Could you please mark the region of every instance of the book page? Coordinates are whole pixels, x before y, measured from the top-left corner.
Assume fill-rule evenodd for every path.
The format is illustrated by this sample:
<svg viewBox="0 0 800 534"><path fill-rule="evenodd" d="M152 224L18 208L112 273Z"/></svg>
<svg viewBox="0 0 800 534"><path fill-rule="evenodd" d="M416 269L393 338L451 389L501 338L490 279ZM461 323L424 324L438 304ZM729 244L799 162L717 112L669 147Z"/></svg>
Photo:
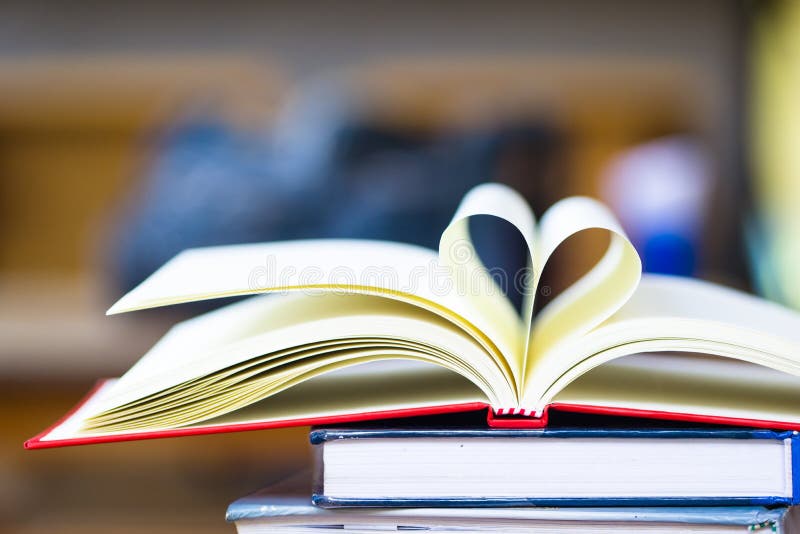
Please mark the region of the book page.
<svg viewBox="0 0 800 534"><path fill-rule="evenodd" d="M645 274L629 301L615 314L609 325L635 319L653 319L659 317L670 317L711 322L720 326L727 325L737 330L741 343L757 348L764 347L765 337L784 340L793 347L800 347L800 316L796 311L735 289L696 279L653 274ZM796 362L800 362L800 354L795 349L788 357ZM710 341L715 337L713 329L708 332Z"/></svg>
<svg viewBox="0 0 800 534"><path fill-rule="evenodd" d="M691 414L800 424L800 377L732 359L709 357L691 354L655 354L627 355L590 371L577 379L555 395L553 402Z"/></svg>
<svg viewBox="0 0 800 534"><path fill-rule="evenodd" d="M800 377L800 317L797 313L754 296L699 280L649 274L643 276L639 286L627 303L607 321L584 336L559 346L552 353L552 361L560 363L542 371L540 377L543 388L536 406L540 406L579 377L593 369L617 358L640 352L678 351L716 355L760 365Z"/></svg>
<svg viewBox="0 0 800 534"><path fill-rule="evenodd" d="M435 251L416 246L382 241L339 239L321 239L206 247L185 250L165 264L138 286L125 295L108 310L109 314L216 298L307 288L330 289L340 292L396 294L409 297L417 296L449 307L452 303L447 298L446 273L436 272L437 258Z"/></svg>
<svg viewBox="0 0 800 534"><path fill-rule="evenodd" d="M339 294L317 291L313 293L276 294L254 297L176 325L157 345L119 380L97 408L94 421L98 426L152 422L153 415L177 425L234 410L299 383L345 366L383 359L400 358L421 360L437 364L466 377L495 404L506 405L516 402L515 385L479 343L450 322L419 307L396 300L368 295Z"/></svg>
<svg viewBox="0 0 800 534"><path fill-rule="evenodd" d="M367 294L387 297L416 305L446 318L477 339L510 377L512 372L508 362L518 360L520 332L472 304L453 282L451 268L440 264L436 252L417 246L381 241L327 239L224 246L192 249L180 253L121 299L109 310L109 314L207 299L259 293L318 290L344 294Z"/></svg>
<svg viewBox="0 0 800 534"><path fill-rule="evenodd" d="M525 322L521 319L480 261L469 237L468 218L477 214L503 218L519 229L531 249L535 223L532 214L522 197L509 188L498 184L485 184L474 189L466 196L449 226L443 233L439 255L427 249L410 245L380 241L326 239L201 248L183 251L117 302L107 313L111 314L185 302L238 295L295 290L321 290L341 293L378 295L411 303L445 317L478 340L518 386L521 379L532 305L532 294L526 296Z"/></svg>
<svg viewBox="0 0 800 534"><path fill-rule="evenodd" d="M494 328L494 335L506 340L514 346L509 352L509 362L516 384L521 384L526 360L528 334L531 325L535 290L535 285L530 283L522 285L523 305L520 316L481 260L471 240L469 230L469 219L474 216L490 216L502 219L513 225L522 235L526 243L529 262L533 263L535 220L529 205L520 195L510 188L501 184L484 184L474 188L465 196L451 222L442 235L439 250L439 262L451 272L455 290L464 297L464 305L470 309L469 315L482 315Z"/></svg>
<svg viewBox="0 0 800 534"><path fill-rule="evenodd" d="M306 418L313 418L369 412L415 408L453 404L487 403L486 397L470 382L461 376L440 367L421 362L395 360L369 363L338 370L300 384L262 401L204 422L201 426Z"/></svg>
<svg viewBox="0 0 800 534"><path fill-rule="evenodd" d="M347 367L299 384L264 400L191 426L204 427L253 422L280 421L349 415L377 411L399 410L457 404L485 403L489 401L474 384L460 375L436 365L408 360L388 360ZM81 430L88 418L95 413L109 390L113 390L115 383L109 380L99 393L41 440L45 441L74 438L79 436L116 434L114 432L86 432Z"/></svg>
<svg viewBox="0 0 800 534"><path fill-rule="evenodd" d="M556 345L581 336L604 321L626 303L637 286L641 275L641 262L637 253L614 216L604 205L592 199L583 197L572 197L555 203L545 214L540 222L536 253L536 284L548 259L559 245L575 233L591 229L603 229L610 232L611 239L604 255L594 267L543 309L536 319L530 334L531 340L528 350L528 371L526 375L526 388L536 387L529 382L540 381L546 367L560 367L564 364L548 354Z"/></svg>

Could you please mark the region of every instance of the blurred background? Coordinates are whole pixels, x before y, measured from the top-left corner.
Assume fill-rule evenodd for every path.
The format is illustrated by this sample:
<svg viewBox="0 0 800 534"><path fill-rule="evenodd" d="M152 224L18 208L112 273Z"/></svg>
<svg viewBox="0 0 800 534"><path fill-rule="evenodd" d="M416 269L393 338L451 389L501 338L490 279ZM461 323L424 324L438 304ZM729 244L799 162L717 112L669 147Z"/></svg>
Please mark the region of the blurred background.
<svg viewBox="0 0 800 534"><path fill-rule="evenodd" d="M222 520L228 502L301 467L308 461L307 428L25 452L21 443L60 417L99 377L120 375L177 320L198 311L197 305L107 318L103 313L116 299L180 250L192 246L311 237L360 237L394 239L433 247L464 192L480 182L503 181L523 193L539 215L558 198L579 193L603 199L616 211L651 271L704 277L800 308L800 209L800 1L700 1L425 2L419 1L257 2L59 2L5 0L0 7L0 527L7 532L233 532ZM574 276L581 262L570 255L548 273L557 287ZM515 261L488 239L496 263Z"/></svg>

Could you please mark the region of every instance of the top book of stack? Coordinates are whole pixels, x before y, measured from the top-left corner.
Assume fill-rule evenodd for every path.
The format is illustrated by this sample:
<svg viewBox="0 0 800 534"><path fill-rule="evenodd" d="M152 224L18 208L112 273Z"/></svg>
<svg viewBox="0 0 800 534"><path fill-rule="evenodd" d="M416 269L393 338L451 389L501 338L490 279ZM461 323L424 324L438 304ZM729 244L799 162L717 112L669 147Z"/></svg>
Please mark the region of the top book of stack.
<svg viewBox="0 0 800 534"><path fill-rule="evenodd" d="M524 200L513 189L490 183L468 192L441 238L439 252L392 242L353 240L316 240L200 248L179 254L114 305L111 314L208 299L264 293L176 325L120 379L104 381L81 404L57 424L25 444L36 448L312 424L322 425L374 419L485 410L491 427L545 427L549 409L786 429L800 429L800 315L758 298L696 280L642 274L640 258L611 212L596 200L576 196L554 204L538 222ZM530 265L518 278L524 298L520 315L498 286L495 272L484 266L469 235L469 218L486 215L502 218L516 227L524 238ZM547 259L571 235L597 228L609 233L608 247L599 262L534 316L534 300Z"/></svg>

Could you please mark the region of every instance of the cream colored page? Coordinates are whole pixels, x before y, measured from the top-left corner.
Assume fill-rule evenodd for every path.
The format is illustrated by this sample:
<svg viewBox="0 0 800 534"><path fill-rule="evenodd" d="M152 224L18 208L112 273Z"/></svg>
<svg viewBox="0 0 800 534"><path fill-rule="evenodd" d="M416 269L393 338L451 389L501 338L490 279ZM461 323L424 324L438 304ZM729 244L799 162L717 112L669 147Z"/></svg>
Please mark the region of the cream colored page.
<svg viewBox="0 0 800 534"><path fill-rule="evenodd" d="M533 286L522 287L525 296L521 318L481 260L471 240L469 230L469 218L475 216L491 216L503 219L515 226L524 238L528 248L528 256L532 261L535 227L533 214L525 200L513 190L501 184L484 184L473 189L463 199L451 223L442 235L439 251L440 262L452 273L453 284L457 293L464 296L465 306L469 307L469 314L482 316L482 323L491 329L493 338L504 340L504 346L509 346L509 363L517 384L521 384L527 348L527 333L530 329L533 306Z"/></svg>
<svg viewBox="0 0 800 534"><path fill-rule="evenodd" d="M330 239L238 245L193 249L182 252L121 299L109 310L110 314L146 308L228 296L291 290L319 289L339 293L380 295L412 303L445 316L480 340L494 359L512 373L505 362L516 358L518 339L505 334L509 328L484 311L472 305L465 295L459 293L453 283L450 269L440 264L436 253L425 248L397 243L379 241Z"/></svg>
<svg viewBox="0 0 800 534"><path fill-rule="evenodd" d="M316 344L297 352L285 352L277 356L270 355L258 357L224 369L206 376L201 379L196 379L162 391L155 396L142 399L130 404L114 408L92 418L92 424L102 424L104 429L108 423L130 419L140 419L156 414L181 410L190 405L207 404L218 405L220 399L230 396L244 396L241 392L263 386L265 380L270 380L273 384L284 383L298 373L303 361L313 361L316 367L323 367L325 354L339 356L344 352L351 354L379 350L391 351L402 347L394 344L388 345L380 339L365 340L355 343L342 341L334 345ZM412 350L418 347L407 345Z"/></svg>
<svg viewBox="0 0 800 534"><path fill-rule="evenodd" d="M611 343L628 338L634 341L644 340L657 345L660 338L686 339L689 347L694 343L710 346L719 345L733 357L768 366L788 373L800 375L800 314L783 307L741 292L699 280L657 275L645 275L639 287L627 304L594 335Z"/></svg>
<svg viewBox="0 0 800 534"><path fill-rule="evenodd" d="M257 357L209 374L202 378L189 381L161 391L156 396L144 398L133 403L114 408L93 419L97 421L107 421L114 419L129 417L139 417L158 412L170 407L196 402L203 402L211 398L231 394L267 379L277 382L282 382L298 373L299 368L311 362L316 368L324 367L326 355L340 356L345 351L348 355L362 354L369 351L385 350L387 355L394 349L403 349L416 350L420 346L409 343L388 342L379 338L363 338L357 342L343 341L318 343L303 347L302 350L291 350Z"/></svg>
<svg viewBox="0 0 800 534"><path fill-rule="evenodd" d="M586 373L555 395L554 402L669 412L800 423L800 377L732 359L672 354L637 354L620 358Z"/></svg>
<svg viewBox="0 0 800 534"><path fill-rule="evenodd" d="M645 274L630 300L614 315L610 324L630 319L647 319L653 317L674 317L684 319L701 320L734 327L741 332L741 340L757 348L764 335L784 340L800 349L800 313L746 293L701 280L653 274ZM714 339L714 329L708 331L709 339ZM796 352L795 359L800 363L800 352Z"/></svg>
<svg viewBox="0 0 800 534"><path fill-rule="evenodd" d="M341 369L299 384L260 402L203 423L208 424L231 424L292 418L314 418L355 413L479 402L485 404L488 400L475 385L459 375L424 362L393 360L389 361L378 361Z"/></svg>
<svg viewBox="0 0 800 534"><path fill-rule="evenodd" d="M341 291L395 293L421 296L435 302L442 300L431 276L437 263L436 252L421 247L381 241L329 239L248 244L190 249L180 253L111 307L109 314L207 299L307 287L337 288Z"/></svg>
<svg viewBox="0 0 800 534"><path fill-rule="evenodd" d="M487 399L478 388L461 376L435 365L405 360L393 360L376 362L345 368L300 384L265 400L198 425L207 426L343 415L371 411L393 410L476 402L485 403ZM108 391L112 390L115 382L111 381L87 403L45 437L44 441L62 439L86 435L80 430L87 418L98 411ZM114 434L98 432L102 435Z"/></svg>
<svg viewBox="0 0 800 534"><path fill-rule="evenodd" d="M526 386L533 381L539 381L546 368L563 365L547 354L558 344L581 336L608 318L628 300L638 284L641 274L641 263L637 253L612 213L601 203L585 197L573 197L558 202L549 209L540 222L536 265L540 266L536 272L537 285L544 265L558 246L571 236L579 232L591 229L601 229L610 232L609 246L603 257L592 269L550 303L539 315L533 325L528 353L528 372L526 376ZM531 402L529 397L523 404Z"/></svg>
<svg viewBox="0 0 800 534"><path fill-rule="evenodd" d="M169 396L162 405L154 409L148 409L149 404L142 405L125 413L106 413L92 419L88 431L104 431L133 430L143 428L176 428L200 422L241 409L255 402L266 399L305 382L351 366L390 359L401 361L422 361L434 363L417 350L389 347L322 354L316 362L296 363L288 369L252 377L208 395L202 395L189 399L173 399Z"/></svg>
<svg viewBox="0 0 800 534"><path fill-rule="evenodd" d="M699 280L647 274L643 276L639 286L627 303L612 317L590 333L557 346L548 356L560 364L542 370L538 377L537 390L531 391L527 403L539 408L580 376L617 358L640 352L678 351L718 355L768 367L785 373L800 376L800 314L744 293Z"/></svg>
<svg viewBox="0 0 800 534"><path fill-rule="evenodd" d="M499 401L514 402L513 385L481 345L449 322L418 307L391 299L362 295L342 295L318 291L313 294L279 294L255 297L177 325L132 368L119 380L100 408L107 410L261 355L290 349L299 345L346 339L375 338L405 340L442 349L453 355L456 363L450 366L477 382L481 380L492 385L486 395ZM420 348L420 357L429 357L431 352Z"/></svg>

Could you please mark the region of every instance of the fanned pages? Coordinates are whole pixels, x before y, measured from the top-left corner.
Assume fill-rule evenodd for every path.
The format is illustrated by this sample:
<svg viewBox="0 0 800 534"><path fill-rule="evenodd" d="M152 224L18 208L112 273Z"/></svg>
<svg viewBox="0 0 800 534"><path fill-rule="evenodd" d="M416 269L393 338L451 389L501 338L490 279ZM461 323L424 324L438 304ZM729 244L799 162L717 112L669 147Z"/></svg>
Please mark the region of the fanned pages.
<svg viewBox="0 0 800 534"><path fill-rule="evenodd" d="M110 314L214 298L248 295L252 297L177 325L119 380L108 382L62 422L28 442L29 448L163 436L488 409L490 425L544 426L548 408L800 429L800 317L796 313L748 295L700 281L641 274L640 258L611 212L596 200L576 196L554 204L538 222L521 196L505 186L488 183L469 192L442 236L438 252L406 244L359 240L316 240L200 248L181 253L111 307ZM517 312L479 256L470 236L469 220L476 215L504 219L522 235L528 262L521 313ZM595 266L533 316L535 294L548 258L569 236L597 228L610 234L607 249ZM638 378L645 374L653 387L642 389ZM679 387L690 377L693 389Z"/></svg>

